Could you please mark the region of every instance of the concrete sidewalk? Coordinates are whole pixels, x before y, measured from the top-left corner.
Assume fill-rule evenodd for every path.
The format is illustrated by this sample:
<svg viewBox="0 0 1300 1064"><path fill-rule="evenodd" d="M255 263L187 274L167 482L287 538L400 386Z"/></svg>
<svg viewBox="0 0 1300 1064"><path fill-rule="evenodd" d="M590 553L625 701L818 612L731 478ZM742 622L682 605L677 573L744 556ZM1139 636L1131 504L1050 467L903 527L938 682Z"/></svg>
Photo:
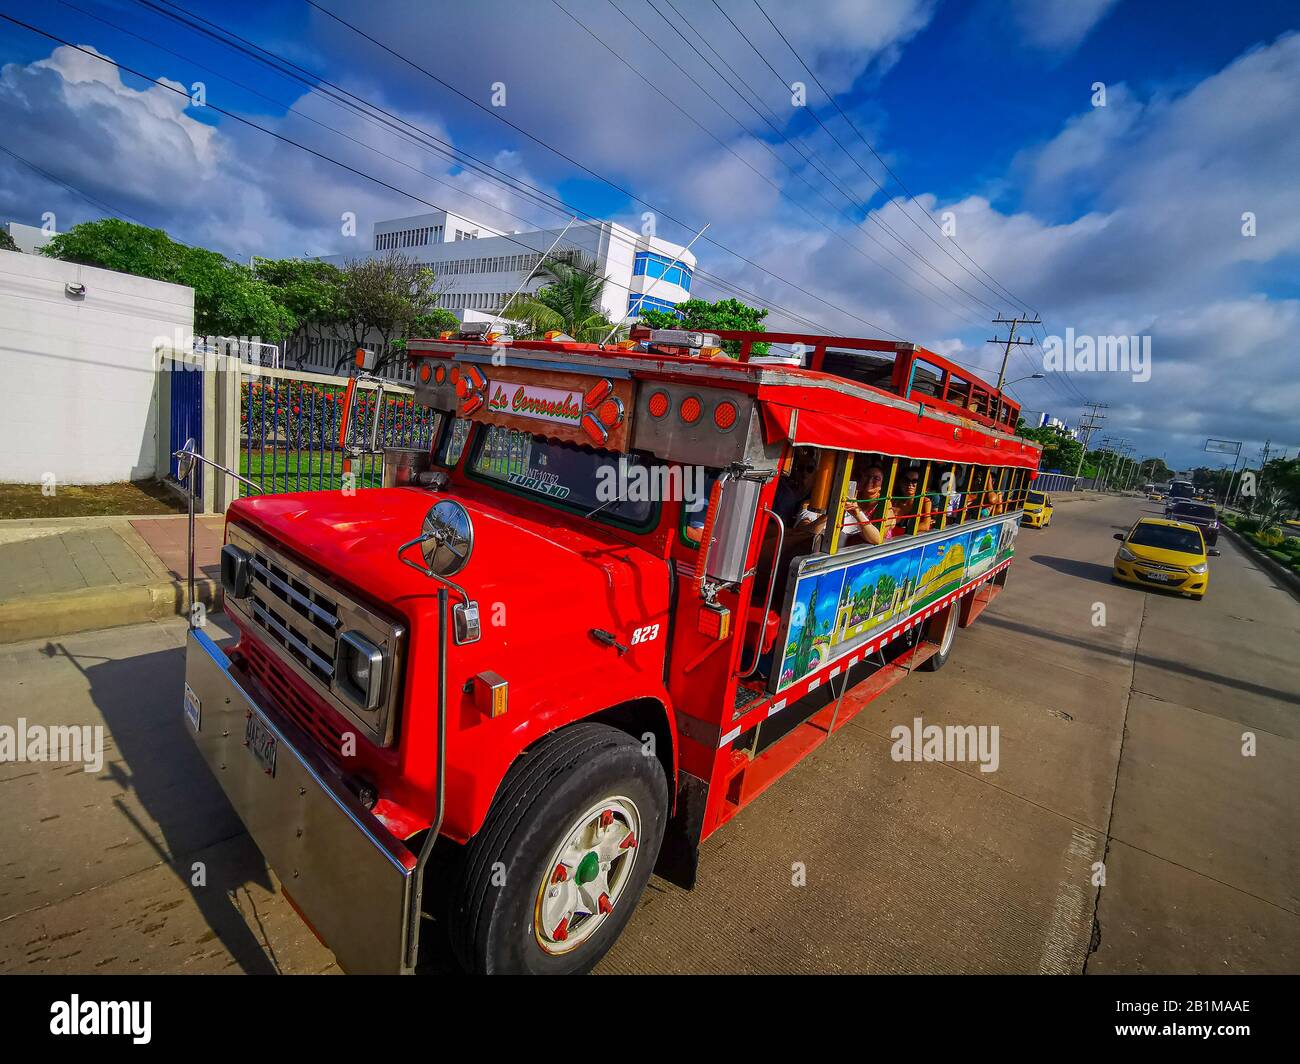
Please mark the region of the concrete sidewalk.
<svg viewBox="0 0 1300 1064"><path fill-rule="evenodd" d="M94 517L0 521L0 644L119 625L135 624L184 613L188 609L187 570L187 517L170 515L157 517ZM196 598L211 605L219 582L219 561L224 521L223 517L200 517L196 523Z"/></svg>

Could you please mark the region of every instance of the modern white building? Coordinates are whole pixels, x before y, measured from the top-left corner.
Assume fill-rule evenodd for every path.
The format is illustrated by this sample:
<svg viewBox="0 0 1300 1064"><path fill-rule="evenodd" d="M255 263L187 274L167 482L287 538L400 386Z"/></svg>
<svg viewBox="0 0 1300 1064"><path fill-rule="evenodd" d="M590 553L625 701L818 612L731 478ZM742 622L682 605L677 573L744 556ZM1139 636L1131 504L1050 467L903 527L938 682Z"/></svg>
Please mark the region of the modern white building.
<svg viewBox="0 0 1300 1064"><path fill-rule="evenodd" d="M16 245L19 251L30 254L34 253L44 246L58 234L52 230L10 221L4 224L5 229Z"/></svg>
<svg viewBox="0 0 1300 1064"><path fill-rule="evenodd" d="M439 277L440 306L456 313L464 320L479 320L500 311L564 228L507 233L462 216L441 211L375 223L368 256L395 250L433 269ZM606 280L601 307L612 321L635 318L640 309L670 310L689 297L696 258L682 246L654 237L646 237L613 222L578 222L569 227L555 251L578 251L589 257ZM546 279L534 275L523 290L533 293ZM356 256L328 256L326 260L338 264Z"/></svg>

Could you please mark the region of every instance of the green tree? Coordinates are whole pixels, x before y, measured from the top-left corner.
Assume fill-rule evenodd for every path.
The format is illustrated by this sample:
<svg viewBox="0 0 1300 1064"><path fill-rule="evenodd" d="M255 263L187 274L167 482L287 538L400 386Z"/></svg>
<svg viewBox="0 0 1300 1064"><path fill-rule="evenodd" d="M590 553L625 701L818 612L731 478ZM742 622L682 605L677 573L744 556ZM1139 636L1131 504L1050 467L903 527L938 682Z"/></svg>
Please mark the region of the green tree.
<svg viewBox="0 0 1300 1064"><path fill-rule="evenodd" d="M738 331L766 331L763 322L769 311L750 306L734 298L712 302L692 298L676 306L677 313L659 310L644 310L638 315L642 324L654 329L685 329L703 331L729 330ZM740 346L739 341L724 341L723 350L734 358L739 355ZM751 355L764 355L770 351L770 343L755 343Z"/></svg>
<svg viewBox="0 0 1300 1064"><path fill-rule="evenodd" d="M49 257L188 286L195 290L195 331L201 334L231 336L257 336L272 342L281 340L297 326L293 315L278 301L275 289L258 279L250 269L207 249L190 247L171 240L164 231L110 218L80 224L52 239L40 252Z"/></svg>
<svg viewBox="0 0 1300 1064"><path fill-rule="evenodd" d="M336 266L315 260L254 258L253 270L256 277L273 288L280 303L293 315L295 326L287 340L305 339L308 352L334 330L342 317L343 273Z"/></svg>
<svg viewBox="0 0 1300 1064"><path fill-rule="evenodd" d="M595 261L584 255L574 254L563 258L549 261L538 268L538 274L547 279L532 296L524 293L509 302L501 312L501 316L525 322L531 335L539 335L557 329L581 342L600 342L614 326L602 309L601 301L605 280L597 270Z"/></svg>
<svg viewBox="0 0 1300 1064"><path fill-rule="evenodd" d="M0 250L4 250L18 252L20 250L6 229L0 228Z"/></svg>
<svg viewBox="0 0 1300 1064"><path fill-rule="evenodd" d="M1080 461L1083 451L1082 444L1071 435L1054 426L1046 426L1039 428L1020 427L1017 431L1024 438L1039 443L1043 449L1041 463L1043 469L1056 469L1071 475L1080 467ZM1095 470L1084 464L1080 476L1095 476Z"/></svg>
<svg viewBox="0 0 1300 1064"><path fill-rule="evenodd" d="M278 342L292 333L297 325L294 315L279 302L275 288L257 279L249 268L233 262L216 252L179 245L182 249L179 268L173 278L159 278L192 287L195 292L195 332L203 335L260 337L263 341Z"/></svg>
<svg viewBox="0 0 1300 1064"><path fill-rule="evenodd" d="M409 324L407 335L390 341L392 350L402 352L406 350L408 339L435 338L444 331L454 331L459 329L460 323L455 314L448 310L437 308L424 314L418 315Z"/></svg>
<svg viewBox="0 0 1300 1064"><path fill-rule="evenodd" d="M1270 460L1259 473L1258 477L1262 488L1280 491L1292 509L1300 510L1300 457L1293 459L1279 458Z"/></svg>
<svg viewBox="0 0 1300 1064"><path fill-rule="evenodd" d="M348 261L342 269L340 309L337 328L357 346L363 345L374 332L379 334L381 352L389 350L392 340L408 336L411 325L418 317L435 310L437 301L436 276L431 269L394 250L381 257Z"/></svg>

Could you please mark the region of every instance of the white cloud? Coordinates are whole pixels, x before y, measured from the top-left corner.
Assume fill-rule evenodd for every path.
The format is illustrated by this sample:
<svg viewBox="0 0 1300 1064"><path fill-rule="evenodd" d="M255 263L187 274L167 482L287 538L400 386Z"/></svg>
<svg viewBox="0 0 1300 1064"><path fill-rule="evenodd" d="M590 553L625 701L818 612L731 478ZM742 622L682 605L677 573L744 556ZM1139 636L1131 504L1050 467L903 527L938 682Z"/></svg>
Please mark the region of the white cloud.
<svg viewBox="0 0 1300 1064"><path fill-rule="evenodd" d="M1012 0L1011 10L1015 21L1029 42L1045 49L1065 51L1076 47L1106 15L1118 0Z"/></svg>

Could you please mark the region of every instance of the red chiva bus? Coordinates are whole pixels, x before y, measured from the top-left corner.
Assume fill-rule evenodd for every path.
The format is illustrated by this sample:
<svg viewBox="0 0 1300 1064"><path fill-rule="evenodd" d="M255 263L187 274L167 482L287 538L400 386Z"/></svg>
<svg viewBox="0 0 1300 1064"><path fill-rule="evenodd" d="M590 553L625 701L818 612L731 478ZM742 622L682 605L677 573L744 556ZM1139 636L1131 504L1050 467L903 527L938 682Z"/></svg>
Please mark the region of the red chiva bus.
<svg viewBox="0 0 1300 1064"><path fill-rule="evenodd" d="M437 430L429 452L385 452L385 488L247 497L230 506L222 565L225 608L240 634L225 650L200 629L189 634L184 708L198 746L296 907L349 972L414 972L424 913L445 920L458 958L468 971L566 973L589 970L619 936L652 872L692 887L701 843L889 686L916 668L939 669L953 652L954 638L1002 590L1039 449L1014 435L1019 406L953 363L914 344L814 335L633 329L630 341L610 346L465 333L409 343L418 403L436 412ZM803 353L801 359L750 356L760 342Z"/></svg>

